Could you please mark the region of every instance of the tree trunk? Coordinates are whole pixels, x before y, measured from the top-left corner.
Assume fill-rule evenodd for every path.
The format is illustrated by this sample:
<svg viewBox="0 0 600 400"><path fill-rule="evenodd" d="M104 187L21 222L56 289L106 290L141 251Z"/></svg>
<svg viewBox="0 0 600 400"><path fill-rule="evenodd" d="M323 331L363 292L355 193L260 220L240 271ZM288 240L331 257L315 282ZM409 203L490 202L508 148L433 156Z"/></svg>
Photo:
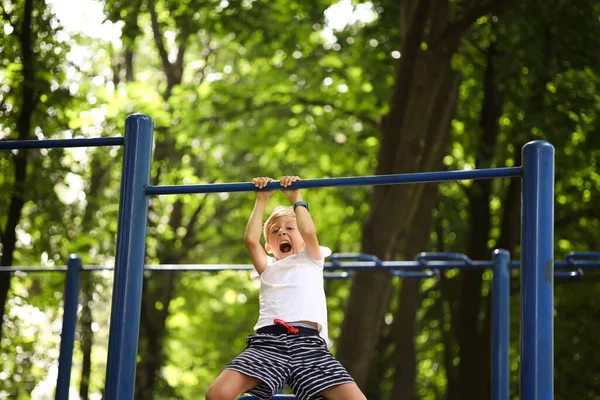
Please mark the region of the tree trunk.
<svg viewBox="0 0 600 400"><path fill-rule="evenodd" d="M510 180L503 202L503 215L501 223L501 233L497 243L497 248L507 249L514 259L517 245L520 241L521 231L521 225L520 221L521 211L521 179L513 179ZM521 165L521 154L520 150L523 145L515 145L515 165Z"/></svg>
<svg viewBox="0 0 600 400"><path fill-rule="evenodd" d="M164 364L164 357L163 341L166 334L166 323L169 307L178 279L178 274L172 273L165 276L151 276L144 279L140 324L139 347L138 353L142 356L138 362L135 389L135 398L142 400L152 399L156 388L160 370ZM187 37L181 36L176 62L169 61L158 16L153 5L149 5L149 9L154 40L161 60L167 83L163 96L164 101L168 101L174 88L181 83L184 69L184 56L186 48ZM185 246L177 248L173 239L172 243L165 243L164 250L157 255L161 263L178 263L183 262L185 256L182 250ZM157 142L154 163L159 164L162 160L170 158L178 159L175 148L169 141L171 136L167 133L164 137L164 141ZM173 232L177 232L178 228L182 227L183 203L178 200L174 205L169 224ZM188 244L192 239L195 231L194 227L200 208L198 208L187 225L186 234L182 241ZM160 171L153 179L153 184L158 184ZM127 72L133 74L133 70L128 63ZM132 58L128 58L126 52L126 62L131 62ZM161 304L160 308L156 308L156 304ZM156 132L161 128L157 127Z"/></svg>
<svg viewBox="0 0 600 400"><path fill-rule="evenodd" d="M23 71L23 80L21 88L21 108L17 124L18 140L24 140L29 138L33 122L33 116L36 110L37 102L35 87L35 63L32 38L33 34L32 20L33 6L33 0L26 0L23 9L23 24L16 33L20 42ZM21 219L23 207L26 201L25 193L27 174L27 151L20 151L14 157L14 188L10 200L8 219L1 235L2 254L0 258L0 266L11 266L13 262L14 252L16 245L16 227ZM11 274L0 274L0 328L2 323L5 312L6 303L11 281ZM2 339L2 329L0 329L0 339Z"/></svg>
<svg viewBox="0 0 600 400"><path fill-rule="evenodd" d="M457 370L454 366L453 362L458 353L454 349L458 333L457 324L453 324L453 321L457 321L456 313L456 309L451 298L448 294L450 286L455 286L446 279L446 271L441 271L439 284L440 292L440 297L439 301L442 336L442 342L444 347L443 354L443 362L447 380L446 395L446 399L459 399L460 389Z"/></svg>
<svg viewBox="0 0 600 400"><path fill-rule="evenodd" d="M142 310L139 343L141 358L138 364L138 371L136 375L135 398L141 400L151 399L159 381L159 373L164 363L165 357L163 343L166 332L166 323L169 313L169 305L174 295L176 286L179 280L179 274L172 272L166 275L154 274L144 279L142 302ZM203 208L203 202L196 208L185 225L182 222L183 202L179 200L174 204L169 223L171 230L176 231L178 227L184 226L186 233L181 239L181 244L177 245L178 238L173 239L163 245L156 257L166 264L175 264L184 262L187 255L186 249L191 248L197 231L206 227L197 225L197 220ZM215 211L213 217L218 218L225 213L238 206L230 204L228 209L222 202ZM211 218L205 224L211 223Z"/></svg>
<svg viewBox="0 0 600 400"><path fill-rule="evenodd" d="M390 399L397 400L416 400L415 386L416 370L416 352L414 340L416 321L416 315L420 302L420 295L421 279L403 279L401 287L398 292L399 300L391 327L385 329L377 345L377 350L372 358L365 395L369 400L375 400L383 398L381 387L381 378L390 367L394 369L393 385ZM437 184L426 184L424 195L424 202L416 215L415 220L420 222L407 240L406 253L409 257L427 249L430 242L430 233L432 221L432 211L435 207L437 202ZM388 348L394 344L394 350L391 357L385 357L389 353Z"/></svg>
<svg viewBox="0 0 600 400"><path fill-rule="evenodd" d="M369 371L367 383L363 391L365 396L370 400L380 400L384 399L384 389L381 384L381 380L382 376L387 376L387 372L392 368L393 360L389 350L393 343L396 333L394 329L394 324L390 325L385 324L382 328L382 332L377 344L376 349L371 358L371 367Z"/></svg>
<svg viewBox="0 0 600 400"><path fill-rule="evenodd" d="M93 332L92 327L93 317L92 312L89 306L89 302L93 301L91 294L94 286L90 281L91 280L88 276L88 279L83 279L81 287L82 291L81 298L81 303L82 307L80 321L80 327L81 331L80 342L81 350L83 354L81 372L81 378L79 390L79 397L83 400L87 400L89 396L89 387L91 371L91 355L93 343Z"/></svg>
<svg viewBox="0 0 600 400"><path fill-rule="evenodd" d="M395 358L396 362L392 393L389 400L417 400L416 387L416 350L415 346L416 322L416 314L420 304L420 294L421 280L411 279L403 279L398 306L394 319L395 331ZM407 241L407 255L416 254L429 248L432 219L432 210L436 207L437 199L437 184L428 184L425 189L424 196L424 201L415 220L419 222L416 226L412 236Z"/></svg>
<svg viewBox="0 0 600 400"><path fill-rule="evenodd" d="M79 392L79 397L84 400L88 400L89 390L89 385L92 368L91 354L93 345L93 340L94 334L92 329L93 315L90 303L93 302L93 296L96 280L92 274L83 274L81 280L81 316L79 322L81 334L80 344L82 353L82 368ZM82 218L81 229L82 232L91 232L95 223L95 218L96 212L100 209L101 199L95 194L102 193L109 180L110 163L103 163L101 152L97 151L92 157L90 166L91 172L90 182L87 191L87 206ZM85 258L84 254L89 253L89 248L81 248L76 251L81 252L85 264Z"/></svg>
<svg viewBox="0 0 600 400"><path fill-rule="evenodd" d="M407 21L403 51L396 73L396 83L389 113L383 117L381 127L382 134L377 174L389 174L436 170L448 144L450 123L454 115L460 78L450 65L450 58L457 48L457 43L448 43L422 51L421 46L430 15L441 16L430 10L430 1L419 1L411 9L412 13L402 20ZM391 289L391 282L387 273L360 272L354 279L338 346L338 357L352 375L359 386L364 387L370 366L369 360L379 337L383 316L387 308ZM423 198L424 185L375 186L372 201L371 213L363 229L361 250L387 260L402 253L406 245L406 240L420 222L415 220L415 215L420 208Z"/></svg>
<svg viewBox="0 0 600 400"><path fill-rule="evenodd" d="M134 67L133 61L134 53L133 49L129 46L126 46L125 51L125 63L126 77L125 75L126 82L135 82Z"/></svg>
<svg viewBox="0 0 600 400"><path fill-rule="evenodd" d="M482 306L484 302L482 295L482 270L463 270L462 275L459 308L460 333L459 338L460 355L459 376L461 391L461 399L475 399L489 398L490 361L489 335L486 339L480 315L487 308ZM480 120L481 135L476 152L476 167L480 169L492 167L499 130L498 121L502 113L503 105L502 95L498 86L495 65L497 55L495 42L488 48L487 66L484 77L484 97ZM473 259L489 259L491 250L488 244L491 228L491 216L490 201L492 193L492 180L477 180L472 183L468 195L470 208L468 256Z"/></svg>
<svg viewBox="0 0 600 400"><path fill-rule="evenodd" d="M478 18L503 6L505 1L487 2L475 2L468 6L448 1L416 0L402 3L400 19L402 31L402 54L396 70L394 91L390 104L390 112L382 118L379 160L376 174L391 174L434 170L439 164L449 142L450 123L455 114L460 76L452 69L450 61L464 35ZM355 274L338 345L338 357L353 376L359 386L364 387L370 366L369 360L380 334L381 325L391 291L391 284L385 273L362 273ZM371 213L363 228L361 245L363 252L374 254L383 260L401 254L406 245L406 239L416 227L414 215L421 205L424 185L375 186L371 203Z"/></svg>
<svg viewBox="0 0 600 400"><path fill-rule="evenodd" d="M171 272L165 275L161 274L154 274L144 277L139 342L140 361L138 363L135 388L135 399L151 399L155 390L160 370L164 363L165 358L163 346L163 341L166 334L166 323L169 307L179 275L175 272ZM158 250L157 258L164 264L173 264L182 263L184 256L181 247L175 246L175 240L171 240ZM174 204L169 223L170 227L175 231L182 225L182 219L183 203L178 199Z"/></svg>
<svg viewBox="0 0 600 400"><path fill-rule="evenodd" d="M165 358L163 343L166 332L166 321L169 314L168 308L173 295L178 276L177 272L171 272L167 274L152 275L150 279L144 279L142 313L140 332L140 352L142 356L138 365L138 372L136 376L135 399L151 399L155 390L160 370L164 364ZM166 263L176 263L181 262L179 256L171 259L161 258ZM158 309L155 304L162 304Z"/></svg>
<svg viewBox="0 0 600 400"><path fill-rule="evenodd" d="M459 79L457 74L450 69L448 58L436 60L423 60L430 57L422 56L423 64L430 63L430 70L424 65L415 72L415 81L420 81L421 85L407 96L414 99L412 106L425 110L429 109L429 115L421 114L418 118L412 111L407 117L407 121L401 126L384 121L383 131L384 137L392 135L395 129L401 130L401 136L407 138L393 147L398 153L398 162L386 168L385 163L380 163L377 173L383 174L434 170L433 165L437 166L447 146L449 137L449 124L453 115ZM378 337L380 325L389 300L391 285L388 273L359 273L354 280L339 343L339 358L351 372L359 384L363 384L369 367L367 361ZM362 250L366 253L374 254L383 259L388 259L397 254L404 248L406 239L419 222L414 217L422 202L423 185L376 188L373 197L371 214L363 230ZM386 140L382 140L382 154L391 148ZM417 135L416 132L423 132L423 136ZM365 296L366 293L379 294ZM428 96L421 92L429 92Z"/></svg>

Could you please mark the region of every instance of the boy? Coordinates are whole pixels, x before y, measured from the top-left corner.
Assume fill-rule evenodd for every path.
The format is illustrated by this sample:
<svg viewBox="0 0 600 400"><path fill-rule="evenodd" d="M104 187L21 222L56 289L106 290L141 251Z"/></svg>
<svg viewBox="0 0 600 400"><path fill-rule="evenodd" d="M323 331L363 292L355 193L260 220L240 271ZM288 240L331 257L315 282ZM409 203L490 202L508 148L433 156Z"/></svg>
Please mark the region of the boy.
<svg viewBox="0 0 600 400"><path fill-rule="evenodd" d="M314 224L310 215L307 202L303 201L299 190L282 190L293 207L277 207L264 226L265 248L260 245L263 215L269 199L273 192L258 190L256 196L256 201L245 231L245 244L255 269L252 274L261 280L259 320L254 328L256 333L248 337L246 349L227 366L208 389L206 400L233 400L242 393L249 392L261 400L269 399L288 383L299 400L325 399L334 400L367 400L348 373L327 349L327 314L323 281L324 258L330 251L319 246ZM262 189L273 179L260 176L252 181L257 188ZM298 180L298 176L283 176L280 181L282 187L288 187ZM272 253L273 257L268 257L266 252Z"/></svg>

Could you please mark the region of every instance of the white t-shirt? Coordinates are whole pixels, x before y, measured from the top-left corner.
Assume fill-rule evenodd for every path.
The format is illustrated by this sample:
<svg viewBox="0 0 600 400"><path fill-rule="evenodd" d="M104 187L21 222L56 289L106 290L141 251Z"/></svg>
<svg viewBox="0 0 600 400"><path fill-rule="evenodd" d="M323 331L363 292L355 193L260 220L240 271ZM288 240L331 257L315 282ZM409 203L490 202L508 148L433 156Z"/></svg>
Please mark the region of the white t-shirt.
<svg viewBox="0 0 600 400"><path fill-rule="evenodd" d="M254 279L260 279L261 283L260 296L260 313L258 321L254 327L255 331L265 326L273 325L276 318L281 319L289 323L303 321L309 321L319 324L319 335L329 344L328 334L327 311L323 274L324 259L313 260L304 249L298 254L291 255L281 260L268 257L267 266L261 276L254 270L250 276ZM331 250L325 247L321 247L323 258L331 255Z"/></svg>

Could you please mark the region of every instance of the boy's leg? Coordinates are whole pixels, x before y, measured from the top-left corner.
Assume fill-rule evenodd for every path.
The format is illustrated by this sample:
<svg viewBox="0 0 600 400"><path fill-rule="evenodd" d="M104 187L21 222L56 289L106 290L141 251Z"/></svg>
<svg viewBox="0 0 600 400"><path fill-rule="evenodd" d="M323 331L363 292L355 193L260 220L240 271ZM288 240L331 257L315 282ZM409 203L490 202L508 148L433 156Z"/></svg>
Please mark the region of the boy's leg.
<svg viewBox="0 0 600 400"><path fill-rule="evenodd" d="M335 359L328 349L325 340L318 336L313 336L299 336L292 339L293 343L290 347L293 362L291 366L292 370L287 382L296 396L300 400L318 399L341 400L367 400L352 378L338 360Z"/></svg>
<svg viewBox="0 0 600 400"><path fill-rule="evenodd" d="M220 375L215 380L208 389L206 395L206 400L235 400L237 396L246 392L258 386L261 382L259 379L245 375L233 370L227 369L222 371Z"/></svg>
<svg viewBox="0 0 600 400"><path fill-rule="evenodd" d="M335 386L334 386L327 389L320 393L324 397L329 400L366 400L366 398L359 388L355 383L347 383Z"/></svg>

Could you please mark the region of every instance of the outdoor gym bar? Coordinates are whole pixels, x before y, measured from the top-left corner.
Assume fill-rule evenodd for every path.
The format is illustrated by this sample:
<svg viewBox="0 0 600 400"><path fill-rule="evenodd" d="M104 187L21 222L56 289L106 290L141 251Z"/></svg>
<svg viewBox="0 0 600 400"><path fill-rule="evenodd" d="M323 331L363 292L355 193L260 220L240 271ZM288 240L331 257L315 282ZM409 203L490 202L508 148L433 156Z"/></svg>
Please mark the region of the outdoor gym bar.
<svg viewBox="0 0 600 400"><path fill-rule="evenodd" d="M38 149L51 148L62 148L85 147L118 146L122 146L124 142L124 137L101 137L99 138L85 138L63 139L49 139L37 140L15 141L0 141L0 150Z"/></svg>
<svg viewBox="0 0 600 400"><path fill-rule="evenodd" d="M521 371L520 380L521 400L553 400L553 291L554 147L546 141L533 141L522 147L522 167L498 168L462 171L427 172L393 175L305 180L294 182L293 189L350 186L419 183L511 177L520 177L522 181L521 304ZM149 186L154 124L150 116L135 114L126 118L124 138L77 139L0 142L0 150L36 148L103 146L124 145L116 253L106 378L105 397L110 400L133 400L137 356L148 209L148 195L195 193L246 192L258 190L250 183L233 183L202 185ZM282 189L277 181L266 185L266 190Z"/></svg>
<svg viewBox="0 0 600 400"><path fill-rule="evenodd" d="M465 171L431 172L380 176L302 180L294 183L294 188L307 188L436 182L469 179L486 179L504 177L522 177L522 186L521 317L521 398L525 400L553 400L553 285L554 147L546 141L532 141L522 148L522 167L499 168ZM167 186L149 186L153 129L153 121L145 115L132 115L127 118L125 126L125 142L116 265L109 343L106 388L107 399L133 399L139 325L148 205L147 195L257 191L251 183ZM282 189L278 182L272 182L264 188L270 190Z"/></svg>
<svg viewBox="0 0 600 400"><path fill-rule="evenodd" d="M321 188L347 186L368 186L398 184L419 183L481 179L489 179L503 177L521 177L521 168L516 167L502 168L456 171L429 172L389 175L337 178L326 178L294 181L293 189ZM247 192L258 191L253 184L249 183L223 183L192 185L148 186L144 189L147 195L194 194L198 193ZM263 190L288 190L292 187L283 188L278 181L272 181Z"/></svg>
<svg viewBox="0 0 600 400"><path fill-rule="evenodd" d="M370 254L354 253L334 253L329 258L334 262L326 262L324 276L326 280L350 278L355 270L370 271L388 271L391 276L407 279L425 279L438 277L441 271L453 269L493 269L491 300L492 308L491 350L492 354L492 381L491 395L493 400L507 399L510 388L509 372L509 336L510 318L509 313L510 279L509 269L519 269L521 261L509 259L509 254L506 250L498 249L493 252L492 260L471 260L466 254L450 252L421 252L414 258L419 261L382 261ZM63 316L55 400L68 400L76 327L79 291L82 272L113 271L113 267L97 265L82 265L81 259L73 254L69 259L67 266L44 267L40 266L16 266L1 268L0 274L19 273L66 273L64 289ZM600 252L571 252L566 255L564 260L554 260L554 278L562 280L575 280L583 277L583 270L600 269ZM251 264L163 264L144 266L145 271L162 273L175 271L182 272L214 273L224 271L250 272L253 268ZM370 260L368 261L339 261L341 260Z"/></svg>

